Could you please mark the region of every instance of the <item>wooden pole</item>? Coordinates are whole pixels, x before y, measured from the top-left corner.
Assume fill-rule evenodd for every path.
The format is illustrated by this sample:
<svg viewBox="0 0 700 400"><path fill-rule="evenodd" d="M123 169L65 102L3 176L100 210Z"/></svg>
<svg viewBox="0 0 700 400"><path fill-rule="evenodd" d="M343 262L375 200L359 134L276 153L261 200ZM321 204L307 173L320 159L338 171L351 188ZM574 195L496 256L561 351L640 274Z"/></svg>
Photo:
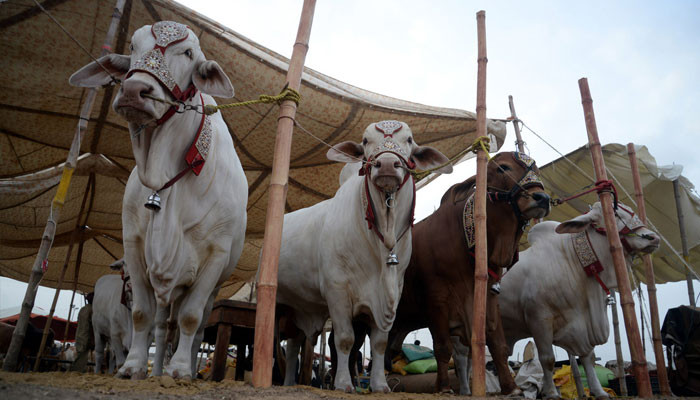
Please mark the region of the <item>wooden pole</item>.
<svg viewBox="0 0 700 400"><path fill-rule="evenodd" d="M645 265L645 275L649 302L651 325L651 334L657 368L657 373L659 384L659 388L662 396L671 396L671 391L668 379L663 351L660 329L660 323L657 296L656 295L655 276L651 254L647 254L642 257ZM635 195L639 217L645 225L647 223L646 209L643 190L641 182L634 143L628 143L627 147L635 191Z"/></svg>
<svg viewBox="0 0 700 400"><path fill-rule="evenodd" d="M83 231L81 222L88 196L91 191L92 185L91 184L94 178L94 174L91 174L87 184L76 221L74 229L71 236L65 260L58 283L56 288L49 315L47 317L47 321L43 329L43 333L41 343L38 349L33 370L38 371L44 347L46 345L56 306L63 284L70 260L74 245L76 241L80 241L80 250L82 250ZM70 315L70 307L69 314L66 325L66 332L68 331ZM78 258L83 254L79 251ZM77 261L76 268L77 270ZM65 336L64 341L65 344Z"/></svg>
<svg viewBox="0 0 700 400"><path fill-rule="evenodd" d="M586 397L585 391L583 385L580 372L576 358L577 357L569 352L569 358L572 375L574 379L577 392L577 398L581 399Z"/></svg>
<svg viewBox="0 0 700 400"><path fill-rule="evenodd" d="M674 195L677 212L678 222L680 233L683 257L687 264L688 261L689 251L688 247L685 227L684 222L684 216L680 196L680 189L678 180L674 180L673 183ZM689 300L689 304L694 307L696 306L694 290L692 282L693 277L691 271L686 271L686 278Z"/></svg>
<svg viewBox="0 0 700 400"><path fill-rule="evenodd" d="M323 389L325 382L325 365L326 357L325 359L326 351L326 341L327 343L326 334L325 323L321 333L320 350L319 374L320 382L320 388Z"/></svg>
<svg viewBox="0 0 700 400"><path fill-rule="evenodd" d="M611 306L614 335L614 341L616 352L617 367L615 373L619 383L620 391L621 396L626 397L628 394L624 366L624 362L622 354L621 343L617 305L617 300L616 303ZM611 294L615 300L616 294L613 290Z"/></svg>
<svg viewBox="0 0 700 400"><path fill-rule="evenodd" d="M287 188L293 127L297 106L292 100L285 100L280 107L272 171L269 188L269 198L266 216L264 239L260 265L257 299L255 334L255 345L252 382L255 388L271 387L272 371L272 357L278 266ZM299 90L303 68L307 51L315 6L315 0L304 0L299 26L287 75L287 82L290 89Z"/></svg>
<svg viewBox="0 0 700 400"><path fill-rule="evenodd" d="M477 159L474 218L475 222L475 249L474 296L471 339L471 349L473 362L472 385L472 395L477 398L486 396L485 371L485 319L488 275L487 268L486 196L487 178L487 154L481 150L477 150ZM477 137L486 136L486 69L487 59L486 46L485 11L477 11L478 57L477 90Z"/></svg>
<svg viewBox="0 0 700 400"><path fill-rule="evenodd" d="M509 95L509 106L511 113L511 117L513 124L516 137L516 144L517 148L520 153L524 153L524 141L522 140L520 128L518 124L518 120L514 106L513 97L512 95Z"/></svg>
<svg viewBox="0 0 700 400"><path fill-rule="evenodd" d="M611 193L607 192L600 192L599 197L602 208L608 238L613 259L623 315L638 392L638 396L647 398L652 396L650 381L645 356L642 350L640 334L634 308L634 301L631 292L626 262L618 232ZM590 149L597 182L608 180L598 134L589 86L586 78L580 78L579 84Z"/></svg>
<svg viewBox="0 0 700 400"><path fill-rule="evenodd" d="M98 89L93 88L87 90L86 99L81 110L76 130L63 171L62 177L55 196L51 204L51 208L45 229L42 235L41 244L33 265L22 305L20 316L17 322L3 367L4 371L12 371L16 369L19 354L26 332L28 322L34 303L39 284L48 265L48 255L53 242L57 223L60 219L60 215L70 183L73 171L77 165L77 160L80 150L82 138L87 129L87 125ZM111 22L100 54L103 56L108 54L118 27L126 0L117 0Z"/></svg>

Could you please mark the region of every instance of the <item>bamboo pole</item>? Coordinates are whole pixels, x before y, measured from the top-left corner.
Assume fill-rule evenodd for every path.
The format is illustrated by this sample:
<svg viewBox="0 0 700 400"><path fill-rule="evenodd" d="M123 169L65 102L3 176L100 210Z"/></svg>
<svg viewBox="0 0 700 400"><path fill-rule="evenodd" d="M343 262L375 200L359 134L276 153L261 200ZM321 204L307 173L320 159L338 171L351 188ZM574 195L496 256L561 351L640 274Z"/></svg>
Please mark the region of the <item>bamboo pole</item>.
<svg viewBox="0 0 700 400"><path fill-rule="evenodd" d="M683 257L686 262L688 262L689 251L687 241L684 218L680 195L680 189L678 180L674 180L673 183L674 196L676 205L679 229L680 233ZM690 271L686 271L686 278L689 300L689 304L694 307L696 306L694 290L692 282L693 276Z"/></svg>
<svg viewBox="0 0 700 400"><path fill-rule="evenodd" d="M255 346L252 382L255 388L271 387L272 371L272 357L278 266L287 189L293 127L297 106L292 100L285 100L280 107L272 171L269 188L269 198L266 216L264 239L259 272L255 333ZM312 24L316 0L304 0L296 39L287 75L287 82L290 89L299 90Z"/></svg>
<svg viewBox="0 0 700 400"><path fill-rule="evenodd" d="M611 306L613 326L614 336L614 341L616 352L617 367L615 373L619 383L620 391L621 396L626 397L628 394L624 366L624 362L622 354L621 343L617 305L617 301L614 302L616 303ZM611 291L614 300L616 296L615 291Z"/></svg>
<svg viewBox="0 0 700 400"><path fill-rule="evenodd" d="M520 153L524 153L524 141L522 140L520 128L518 124L518 120L514 106L513 97L512 95L509 95L509 106L511 113L511 117L513 124L516 137L516 144L517 148Z"/></svg>
<svg viewBox="0 0 700 400"><path fill-rule="evenodd" d="M628 274L613 208L611 192L600 192L599 197L603 212L607 234L613 259L623 315L637 387L639 397L651 397L652 393L645 355L642 350L640 334L634 308L634 301L631 292ZM598 134L589 86L586 78L580 78L579 84L590 149L597 182L608 180Z"/></svg>
<svg viewBox="0 0 700 400"><path fill-rule="evenodd" d="M569 352L569 355L570 366L575 383L576 388L577 392L577 398L581 399L586 397L585 391L583 385L580 372L576 358L577 357Z"/></svg>
<svg viewBox="0 0 700 400"><path fill-rule="evenodd" d="M71 235L70 241L64 264L55 292L49 314L45 325L43 331L41 343L38 349L33 370L38 371L44 347L48 339L48 335L55 311L56 306L68 267L73 248L76 240L80 241L78 258L80 257L82 252L83 236L80 222L90 190L90 182L88 182L83 198L78 216L76 221L76 225ZM69 321L68 320L65 327L69 327Z"/></svg>
<svg viewBox="0 0 700 400"><path fill-rule="evenodd" d="M64 168L62 177L58 186L56 194L52 201L49 215L45 229L42 235L40 247L30 273L30 277L23 301L20 315L13 333L11 342L3 366L3 370L13 372L16 368L19 354L26 332L28 322L34 303L39 284L48 265L48 256L54 239L57 222L60 218L60 215L70 183L73 171L77 165L77 160L80 150L82 138L87 129L87 125L98 89L93 88L87 90L87 96L80 113L80 117ZM107 55L118 27L126 0L117 0L111 22L102 48L101 55Z"/></svg>
<svg viewBox="0 0 700 400"><path fill-rule="evenodd" d="M486 192L487 180L487 154L481 150L477 150L477 159L474 218L475 222L475 249L474 298L472 319L471 348L473 362L472 385L472 395L476 397L482 397L486 396L485 371L485 319L488 275L487 270ZM476 105L477 117L477 137L486 136L486 71L487 57L486 48L485 11L481 10L476 14L477 22L478 48L477 97Z"/></svg>
<svg viewBox="0 0 700 400"><path fill-rule="evenodd" d="M657 368L657 373L660 391L662 396L670 396L671 394L664 358L660 329L660 323L658 305L656 293L655 278L652 257L649 253L643 256L645 266L645 274L650 311L652 340ZM647 222L646 211L643 190L639 173L638 165L635 148L633 143L628 143L627 147L635 190L635 195L639 217L645 225Z"/></svg>

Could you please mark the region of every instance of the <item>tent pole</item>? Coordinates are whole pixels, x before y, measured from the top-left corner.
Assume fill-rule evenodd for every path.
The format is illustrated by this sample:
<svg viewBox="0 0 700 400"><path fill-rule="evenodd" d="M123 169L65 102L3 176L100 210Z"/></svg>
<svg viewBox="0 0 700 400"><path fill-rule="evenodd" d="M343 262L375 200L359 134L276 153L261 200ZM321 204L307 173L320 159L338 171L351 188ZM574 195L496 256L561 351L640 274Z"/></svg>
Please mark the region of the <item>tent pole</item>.
<svg viewBox="0 0 700 400"><path fill-rule="evenodd" d="M634 308L634 300L631 293L629 277L622 247L613 208L611 192L603 191L598 194L601 204L609 243L613 259L623 315L637 387L639 397L647 398L652 396L650 381L645 356L642 350L640 334ZM598 134L589 86L586 78L582 78L578 81L580 90L591 154L597 181L604 181L608 180Z"/></svg>
<svg viewBox="0 0 700 400"><path fill-rule="evenodd" d="M41 343L37 351L34 367L34 371L38 371L44 347L45 346L57 303L67 270L74 245L76 240L80 239L80 249L82 249L83 231L81 223L88 195L91 191L91 184L94 178L94 174L91 174L86 186L80 209L76 221L74 229L71 236L65 260L63 268L56 288L49 315L47 317L47 321L43 329L43 333ZM70 325L68 320L65 327ZM69 310L69 318L70 316L70 308Z"/></svg>
<svg viewBox="0 0 700 400"><path fill-rule="evenodd" d="M512 120L516 137L516 144L517 148L520 153L524 153L524 141L522 140L520 128L518 124L518 120L514 106L513 97L512 95L509 95L509 106L511 113L511 120Z"/></svg>
<svg viewBox="0 0 700 400"><path fill-rule="evenodd" d="M472 367L472 397L486 397L485 370L485 330L487 291L487 246L486 203L487 169L487 153L476 149L477 157L475 199L474 215L475 225L475 255L474 292L471 339ZM477 22L478 50L477 97L477 137L486 136L486 67L487 61L486 44L485 11L481 10L476 14Z"/></svg>
<svg viewBox="0 0 700 400"><path fill-rule="evenodd" d="M649 301L651 324L651 332L659 383L660 392L662 396L670 396L671 392L664 357L660 329L660 323L653 265L652 257L649 253L643 256ZM644 196L637 162L635 147L633 143L628 143L627 147L635 190L635 195L639 216L643 223L647 224ZM644 318L641 308L640 315ZM645 333L642 328L642 335ZM674 194L676 188L674 184Z"/></svg>
<svg viewBox="0 0 700 400"><path fill-rule="evenodd" d="M614 341L616 352L617 367L615 371L616 378L618 379L621 394L624 398L628 395L624 368L624 362L622 354L618 312L617 307L617 300L616 303L611 306L613 326L614 336ZM610 292L614 299L617 294L613 291Z"/></svg>
<svg viewBox="0 0 700 400"><path fill-rule="evenodd" d="M672 181L677 212L678 222L680 233L683 257L686 262L688 262L689 253L685 228L683 211L680 196L680 187L677 179ZM690 271L686 271L686 278L689 300L689 304L694 307L696 307L694 290L692 281L693 277Z"/></svg>
<svg viewBox="0 0 700 400"><path fill-rule="evenodd" d="M39 283L48 265L48 256L55 234L57 222L60 218L61 210L69 187L72 174L77 164L77 158L79 154L82 138L87 129L87 125L98 89L88 89L86 99L81 110L80 117L64 168L62 177L55 196L51 204L51 209L41 241L39 250L33 265L22 305L20 316L17 322L3 367L4 371L15 371L22 342L23 343L31 311L33 307ZM108 54L119 23L126 0L117 0L111 22L101 51L102 55Z"/></svg>
<svg viewBox="0 0 700 400"><path fill-rule="evenodd" d="M272 358L278 267L287 189L292 137L297 106L292 100L285 100L280 106L272 170L269 187L269 199L266 216L264 240L259 271L255 333L255 345L252 383L255 388L271 387L272 371ZM299 91L301 83L301 77L307 51L315 6L315 0L304 0L296 39L287 74L287 81L289 88Z"/></svg>

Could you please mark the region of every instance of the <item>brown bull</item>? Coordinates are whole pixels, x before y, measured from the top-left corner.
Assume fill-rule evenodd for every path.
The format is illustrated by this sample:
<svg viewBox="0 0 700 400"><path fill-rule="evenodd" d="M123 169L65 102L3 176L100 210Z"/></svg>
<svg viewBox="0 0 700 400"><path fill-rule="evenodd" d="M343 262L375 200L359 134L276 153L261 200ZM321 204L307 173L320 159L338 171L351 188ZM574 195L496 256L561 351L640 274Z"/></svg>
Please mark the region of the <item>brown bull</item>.
<svg viewBox="0 0 700 400"><path fill-rule="evenodd" d="M413 230L413 248L411 260L404 279L404 286L395 321L389 336L389 343L393 350L398 350L406 335L413 330L429 327L433 338L434 350L438 365L437 391L451 392L447 371L452 349L451 336L458 336L463 345L470 346L474 287L473 211L474 176L465 181L451 187L443 196L440 207L430 216L416 225ZM543 189L534 160L521 153L498 153L488 164L487 173L488 190L487 211L487 227L489 279L488 286L492 288L487 298L486 333L487 344L495 362L503 395L509 394L517 389L507 365L508 348L505 341L495 292L502 268L508 268L516 261L518 245L524 227L531 218L543 218L549 211L550 199ZM468 394L468 385L462 384L462 394Z"/></svg>

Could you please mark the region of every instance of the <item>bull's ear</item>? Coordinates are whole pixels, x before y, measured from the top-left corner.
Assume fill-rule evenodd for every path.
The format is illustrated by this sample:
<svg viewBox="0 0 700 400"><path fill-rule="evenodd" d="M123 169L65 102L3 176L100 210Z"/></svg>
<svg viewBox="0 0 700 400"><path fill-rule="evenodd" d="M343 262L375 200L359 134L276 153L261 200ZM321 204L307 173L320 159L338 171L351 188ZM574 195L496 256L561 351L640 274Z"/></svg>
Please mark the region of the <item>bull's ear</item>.
<svg viewBox="0 0 700 400"><path fill-rule="evenodd" d="M416 163L416 167L421 170L425 170L437 167L446 163L450 160L437 149L427 146L417 146L412 150L411 159ZM446 165L435 172L447 174L451 173L453 169L451 165Z"/></svg>
<svg viewBox="0 0 700 400"><path fill-rule="evenodd" d="M86 65L70 76L69 82L72 86L93 88L103 86L112 82L112 76L121 80L129 70L130 66L130 57L125 55L113 54L109 54L98 59L99 65L95 62ZM108 74L105 69L110 72Z"/></svg>
<svg viewBox="0 0 700 400"><path fill-rule="evenodd" d="M589 213L579 216L567 221L563 222L556 227L555 231L560 234L569 233L577 233L581 232L587 228L591 223L595 222L596 219L594 214L596 210L591 210Z"/></svg>
<svg viewBox="0 0 700 400"><path fill-rule="evenodd" d="M192 75L192 80L195 86L202 92L214 96L224 98L230 98L234 96L234 88L226 74L216 61L206 60L199 64Z"/></svg>
<svg viewBox="0 0 700 400"><path fill-rule="evenodd" d="M340 162L349 163L357 162L364 157L364 149L361 145L351 141L346 141L335 145L330 149L328 151L326 155L329 160Z"/></svg>

